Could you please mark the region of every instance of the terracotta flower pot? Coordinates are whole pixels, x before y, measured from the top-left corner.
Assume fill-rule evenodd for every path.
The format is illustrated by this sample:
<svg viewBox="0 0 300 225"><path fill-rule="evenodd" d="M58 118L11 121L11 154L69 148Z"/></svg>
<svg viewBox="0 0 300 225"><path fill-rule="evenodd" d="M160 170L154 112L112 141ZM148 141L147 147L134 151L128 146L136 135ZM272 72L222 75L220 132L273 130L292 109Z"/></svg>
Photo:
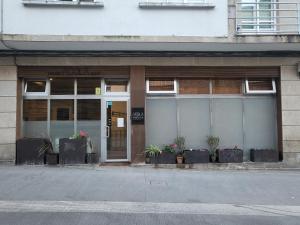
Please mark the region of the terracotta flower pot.
<svg viewBox="0 0 300 225"><path fill-rule="evenodd" d="M176 160L177 160L177 164L183 164L183 156L181 155L177 155Z"/></svg>

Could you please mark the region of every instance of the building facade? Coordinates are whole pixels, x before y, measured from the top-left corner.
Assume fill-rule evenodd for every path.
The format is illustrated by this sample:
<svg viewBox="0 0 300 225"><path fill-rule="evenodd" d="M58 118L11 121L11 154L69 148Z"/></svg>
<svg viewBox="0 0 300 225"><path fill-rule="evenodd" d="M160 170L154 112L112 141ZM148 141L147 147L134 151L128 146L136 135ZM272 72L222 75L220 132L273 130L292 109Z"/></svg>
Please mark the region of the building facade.
<svg viewBox="0 0 300 225"><path fill-rule="evenodd" d="M0 87L0 161L15 161L16 140L25 137L50 137L56 152L60 138L69 137L82 130L88 133L101 162L139 162L144 160L144 148L152 143L161 146L172 143L177 136L185 136L187 149L207 148L206 137L212 135L220 137L220 148L241 148L244 152L244 161L249 160L249 149L276 149L281 160L290 163L300 163L300 15L300 0L279 1L273 0L114 0L107 1L79 0L68 1L51 0L1 0Z"/></svg>

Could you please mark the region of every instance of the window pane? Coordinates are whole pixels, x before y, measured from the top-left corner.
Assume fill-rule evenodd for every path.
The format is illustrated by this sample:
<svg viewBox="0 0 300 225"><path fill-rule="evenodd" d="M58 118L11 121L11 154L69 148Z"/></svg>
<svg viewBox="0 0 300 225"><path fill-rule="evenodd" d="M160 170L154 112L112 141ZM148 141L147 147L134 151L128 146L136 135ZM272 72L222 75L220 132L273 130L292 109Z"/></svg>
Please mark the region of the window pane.
<svg viewBox="0 0 300 225"><path fill-rule="evenodd" d="M255 16L256 18L255 11L255 7L254 5L244 4L246 5L242 5L241 8L242 12L241 10L240 17L242 18L241 21L242 26L240 27L243 29L255 29L255 28L254 24L256 23ZM243 25L243 24L247 24L248 25Z"/></svg>
<svg viewBox="0 0 300 225"><path fill-rule="evenodd" d="M101 88L101 79L99 78L79 78L81 79L77 79L77 93L80 94L88 94L93 95L97 94L96 91L96 90Z"/></svg>
<svg viewBox="0 0 300 225"><path fill-rule="evenodd" d="M24 100L23 103L23 136L32 138L37 137L44 137L44 138L48 136L47 131L47 100Z"/></svg>
<svg viewBox="0 0 300 225"><path fill-rule="evenodd" d="M78 100L77 103L77 119L80 120L100 120L101 114L101 107L100 100Z"/></svg>
<svg viewBox="0 0 300 225"><path fill-rule="evenodd" d="M92 146L90 150L88 150L88 152L93 150L93 152L98 153L99 153L100 156L101 136L101 100L78 100L77 103L77 132L81 131L85 131L87 133L91 140Z"/></svg>
<svg viewBox="0 0 300 225"><path fill-rule="evenodd" d="M149 80L149 91L174 91L174 80L172 79L169 79L165 80Z"/></svg>
<svg viewBox="0 0 300 225"><path fill-rule="evenodd" d="M26 121L46 121L47 119L47 100L24 100L23 103L23 120Z"/></svg>
<svg viewBox="0 0 300 225"><path fill-rule="evenodd" d="M190 80L179 80L179 93L182 94L209 94L209 80L200 80L192 79Z"/></svg>
<svg viewBox="0 0 300 225"><path fill-rule="evenodd" d="M146 146L153 144L162 147L165 145L173 143L175 138L177 137L177 120L176 103L176 99L147 99L146 102Z"/></svg>
<svg viewBox="0 0 300 225"><path fill-rule="evenodd" d="M248 83L249 86L249 90L254 91L258 90L259 91L272 91L273 89L272 80L249 80Z"/></svg>
<svg viewBox="0 0 300 225"><path fill-rule="evenodd" d="M28 81L26 82L27 86L26 92L45 92L46 88L46 81L40 80L36 80L34 81Z"/></svg>
<svg viewBox="0 0 300 225"><path fill-rule="evenodd" d="M213 94L242 94L242 80L215 80L212 82L213 86Z"/></svg>
<svg viewBox="0 0 300 225"><path fill-rule="evenodd" d="M59 146L59 139L62 138L67 138L73 135L74 133L74 100L51 100L51 113L50 130L52 142L54 143L54 147L57 152L58 152Z"/></svg>
<svg viewBox="0 0 300 225"><path fill-rule="evenodd" d="M52 78L50 79L51 83L51 95L74 95L74 79L68 79L56 78Z"/></svg>
<svg viewBox="0 0 300 225"><path fill-rule="evenodd" d="M106 87L106 92L127 92L127 88L128 82L127 80L107 80L105 81Z"/></svg>

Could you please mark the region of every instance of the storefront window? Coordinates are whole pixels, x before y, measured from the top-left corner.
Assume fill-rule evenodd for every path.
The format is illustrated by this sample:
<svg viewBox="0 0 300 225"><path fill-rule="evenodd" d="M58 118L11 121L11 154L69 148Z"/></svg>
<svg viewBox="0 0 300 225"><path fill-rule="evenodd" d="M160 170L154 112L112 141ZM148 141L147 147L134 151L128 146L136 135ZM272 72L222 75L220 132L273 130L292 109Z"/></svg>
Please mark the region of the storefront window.
<svg viewBox="0 0 300 225"><path fill-rule="evenodd" d="M50 123L51 135L52 142L54 143L54 147L56 151L58 151L59 143L59 139L62 138L67 138L73 135L74 133L74 100L51 100L50 105L51 103L51 119Z"/></svg>
<svg viewBox="0 0 300 225"><path fill-rule="evenodd" d="M179 94L208 94L210 93L209 80L190 79L189 80L183 79L185 80L179 80Z"/></svg>
<svg viewBox="0 0 300 225"><path fill-rule="evenodd" d="M46 81L44 80L30 80L32 81L27 81L25 85L25 93L45 93L46 91Z"/></svg>
<svg viewBox="0 0 300 225"><path fill-rule="evenodd" d="M50 79L51 83L51 95L74 95L74 79L70 79L56 78L52 78Z"/></svg>
<svg viewBox="0 0 300 225"><path fill-rule="evenodd" d="M146 85L147 93L153 94L157 93L158 94L175 94L177 91L176 80L174 79L151 79L146 81Z"/></svg>
<svg viewBox="0 0 300 225"><path fill-rule="evenodd" d="M127 91L128 81L126 80L121 80L113 79L111 80L105 80L106 92L127 92L128 90Z"/></svg>
<svg viewBox="0 0 300 225"><path fill-rule="evenodd" d="M262 93L269 94L267 93L273 94L271 93L276 93L276 86L275 81L274 81L271 79L259 79L257 80L246 80L246 90L248 94L252 94L250 93L257 94Z"/></svg>
<svg viewBox="0 0 300 225"><path fill-rule="evenodd" d="M212 93L215 94L241 94L243 93L242 86L242 80L213 80L212 83Z"/></svg>
<svg viewBox="0 0 300 225"><path fill-rule="evenodd" d="M99 78L81 78L77 79L77 94L80 95L100 95L101 93L101 79Z"/></svg>
<svg viewBox="0 0 300 225"><path fill-rule="evenodd" d="M94 151L95 152L100 152L101 129L101 100L97 100L81 99L82 100L77 100L77 132L81 131L85 131L91 139L92 146L91 147Z"/></svg>
<svg viewBox="0 0 300 225"><path fill-rule="evenodd" d="M37 137L42 137L46 138L48 136L47 131L47 100L24 100L23 105L23 136L26 137L30 138Z"/></svg>

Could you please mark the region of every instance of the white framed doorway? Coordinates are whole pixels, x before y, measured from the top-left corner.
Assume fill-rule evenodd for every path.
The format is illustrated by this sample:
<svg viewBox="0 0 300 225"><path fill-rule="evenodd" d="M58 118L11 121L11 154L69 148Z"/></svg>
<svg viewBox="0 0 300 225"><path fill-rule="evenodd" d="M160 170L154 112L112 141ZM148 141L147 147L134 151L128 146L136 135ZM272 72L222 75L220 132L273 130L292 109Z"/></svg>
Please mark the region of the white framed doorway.
<svg viewBox="0 0 300 225"><path fill-rule="evenodd" d="M101 105L101 119L102 117L101 124L102 129L101 136L101 162L127 162L131 160L130 137L131 132L130 119L130 97L116 97L112 96L110 97L103 97Z"/></svg>

